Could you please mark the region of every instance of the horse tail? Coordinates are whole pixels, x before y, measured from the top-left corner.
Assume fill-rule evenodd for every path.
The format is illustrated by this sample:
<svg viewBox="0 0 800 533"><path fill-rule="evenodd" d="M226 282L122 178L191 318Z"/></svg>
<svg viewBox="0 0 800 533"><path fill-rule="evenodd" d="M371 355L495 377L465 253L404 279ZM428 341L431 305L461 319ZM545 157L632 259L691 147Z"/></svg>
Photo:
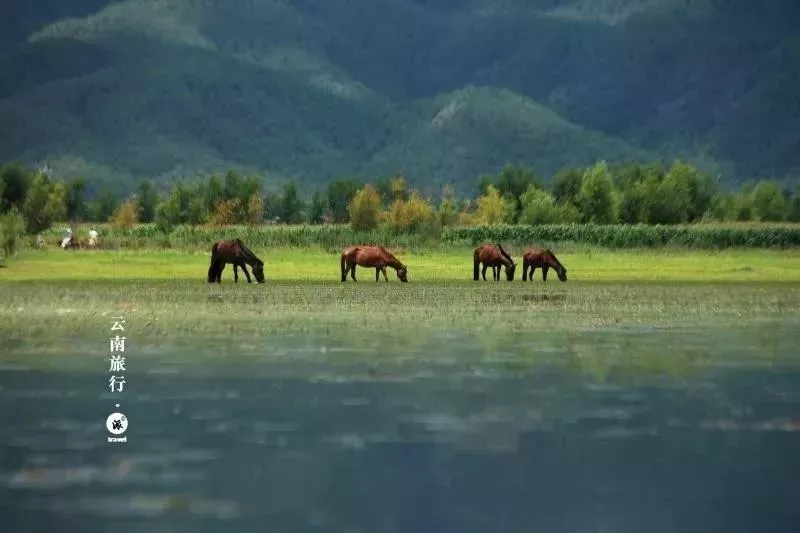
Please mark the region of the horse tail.
<svg viewBox="0 0 800 533"><path fill-rule="evenodd" d="M514 262L510 255L508 255L499 243L495 244L504 258L505 257L513 266Z"/></svg>
<svg viewBox="0 0 800 533"><path fill-rule="evenodd" d="M479 269L480 261L479 256L480 252L480 248L476 248L474 252L473 273L473 280L478 282L479 278Z"/></svg>
<svg viewBox="0 0 800 533"><path fill-rule="evenodd" d="M211 254L210 265L208 271L208 282L210 283L214 282L216 278L217 262L217 252L219 244L220 243L216 242L211 246Z"/></svg>
<svg viewBox="0 0 800 533"><path fill-rule="evenodd" d="M340 261L341 271L341 279L342 281L346 281L347 260L347 256L346 252L342 252Z"/></svg>

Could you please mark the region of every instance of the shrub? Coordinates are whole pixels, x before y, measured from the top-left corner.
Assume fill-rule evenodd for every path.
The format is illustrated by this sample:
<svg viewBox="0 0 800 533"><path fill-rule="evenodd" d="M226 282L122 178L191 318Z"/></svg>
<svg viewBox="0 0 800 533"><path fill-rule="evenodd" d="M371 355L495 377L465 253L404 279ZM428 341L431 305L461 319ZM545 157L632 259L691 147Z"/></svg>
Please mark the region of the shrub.
<svg viewBox="0 0 800 533"><path fill-rule="evenodd" d="M108 221L114 229L130 229L138 223L138 207L136 199L129 199L120 205L111 216Z"/></svg>
<svg viewBox="0 0 800 533"><path fill-rule="evenodd" d="M352 228L358 230L367 230L376 228L378 223L381 207L381 202L379 194L372 184L368 184L359 190L348 205L348 212Z"/></svg>
<svg viewBox="0 0 800 533"><path fill-rule="evenodd" d="M0 216L0 243L2 246L3 256L4 260L16 253L19 239L24 233L25 229L25 223L23 218L16 207L14 205L9 211Z"/></svg>

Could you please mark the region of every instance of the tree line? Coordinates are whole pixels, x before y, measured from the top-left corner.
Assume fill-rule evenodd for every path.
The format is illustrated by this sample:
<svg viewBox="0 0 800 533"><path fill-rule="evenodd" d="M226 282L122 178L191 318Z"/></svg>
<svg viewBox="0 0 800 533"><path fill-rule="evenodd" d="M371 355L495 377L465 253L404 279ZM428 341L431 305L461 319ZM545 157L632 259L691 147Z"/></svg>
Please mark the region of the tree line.
<svg viewBox="0 0 800 533"><path fill-rule="evenodd" d="M474 196L458 198L453 187L446 186L436 195L409 187L402 175L367 183L349 178L336 179L304 199L295 180L285 183L280 192L265 191L262 177L230 171L160 189L151 179L141 179L134 194L124 199L108 191L91 194L90 184L80 178L69 182L52 177L48 172L11 164L0 166L0 230L5 240L18 233L38 234L60 220L107 222L123 229L139 223L153 223L164 232L180 224L221 226L237 224L349 223L354 229L369 229L381 226L400 232L434 231L443 227L502 224L567 224L571 223L676 224L706 220L729 221L800 221L800 190L789 191L773 180L760 181L729 191L709 175L678 159L669 165L632 163L609 165L603 160L588 168L566 168L555 174L548 184L530 168L509 163L496 174L479 178Z"/></svg>

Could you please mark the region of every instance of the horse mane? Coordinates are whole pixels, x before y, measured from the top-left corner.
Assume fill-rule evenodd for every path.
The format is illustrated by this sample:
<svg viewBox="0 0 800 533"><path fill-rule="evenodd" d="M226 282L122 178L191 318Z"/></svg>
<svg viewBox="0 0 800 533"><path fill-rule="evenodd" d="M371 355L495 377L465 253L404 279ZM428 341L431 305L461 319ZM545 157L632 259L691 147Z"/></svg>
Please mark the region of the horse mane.
<svg viewBox="0 0 800 533"><path fill-rule="evenodd" d="M389 252L383 245L376 246L389 257L392 261L396 262L397 265L403 266L402 262L401 262L390 252Z"/></svg>
<svg viewBox="0 0 800 533"><path fill-rule="evenodd" d="M249 248L245 246L243 242L239 239L235 239L235 241L240 247L244 253L248 258L257 262L263 264L263 261L258 258Z"/></svg>
<svg viewBox="0 0 800 533"><path fill-rule="evenodd" d="M545 252L549 255L559 268L563 269L564 267L563 266L552 251L550 249L546 249Z"/></svg>
<svg viewBox="0 0 800 533"><path fill-rule="evenodd" d="M508 255L499 243L496 244L496 245L503 256L510 261L510 262L513 266L514 262L513 259Z"/></svg>

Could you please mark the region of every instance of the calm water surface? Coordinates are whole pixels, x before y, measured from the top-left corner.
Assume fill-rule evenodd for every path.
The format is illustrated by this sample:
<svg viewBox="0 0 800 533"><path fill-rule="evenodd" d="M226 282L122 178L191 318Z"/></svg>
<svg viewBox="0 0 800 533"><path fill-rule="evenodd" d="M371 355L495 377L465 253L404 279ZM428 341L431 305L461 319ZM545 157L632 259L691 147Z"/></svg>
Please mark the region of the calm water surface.
<svg viewBox="0 0 800 533"><path fill-rule="evenodd" d="M454 332L383 344L377 338L363 344L313 335L244 342L217 338L194 339L187 344L140 346L128 351L127 389L116 397L107 392L108 356L98 344L25 365L9 361L0 368L0 518L3 532L43 531L188 532L247 531L426 532L795 532L800 522L800 359L795 331L758 328L721 331L617 328L560 335L529 334L491 340ZM116 409L128 415L127 444L108 444L105 418Z"/></svg>

